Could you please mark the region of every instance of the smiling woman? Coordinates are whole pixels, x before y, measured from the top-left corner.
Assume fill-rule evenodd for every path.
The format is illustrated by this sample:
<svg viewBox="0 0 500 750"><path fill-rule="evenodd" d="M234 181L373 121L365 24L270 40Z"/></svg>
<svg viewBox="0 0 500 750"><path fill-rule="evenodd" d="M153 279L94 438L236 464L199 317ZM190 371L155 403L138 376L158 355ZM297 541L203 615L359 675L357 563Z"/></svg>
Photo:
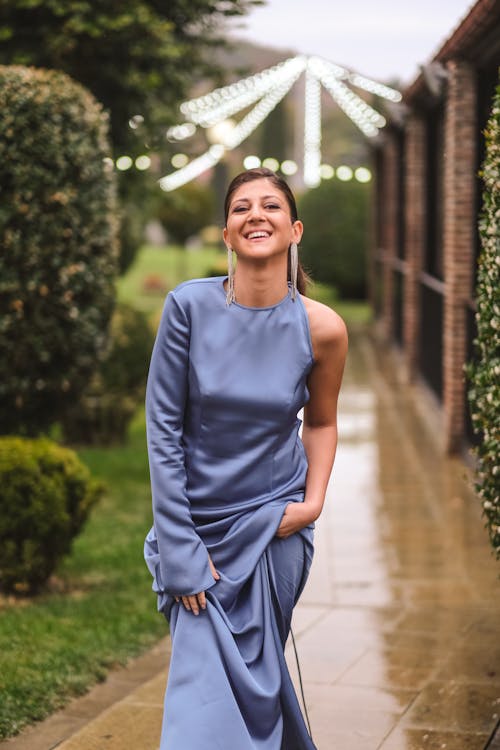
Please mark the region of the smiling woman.
<svg viewBox="0 0 500 750"><path fill-rule="evenodd" d="M305 297L306 278L295 255L303 231L288 184L267 169L256 169L240 174L229 186L226 202L226 224L223 234L231 260L227 276L188 280L168 294L152 357L146 402L154 523L146 538L145 555L158 597L158 607L170 622L172 649L160 750L286 750L314 750L284 659L284 646L289 633L292 612L306 582L313 553L313 529L323 505L337 444L336 410L347 345L345 326L333 309ZM300 439L298 411L304 406L303 435ZM236 270L232 265L232 251L238 258Z"/></svg>

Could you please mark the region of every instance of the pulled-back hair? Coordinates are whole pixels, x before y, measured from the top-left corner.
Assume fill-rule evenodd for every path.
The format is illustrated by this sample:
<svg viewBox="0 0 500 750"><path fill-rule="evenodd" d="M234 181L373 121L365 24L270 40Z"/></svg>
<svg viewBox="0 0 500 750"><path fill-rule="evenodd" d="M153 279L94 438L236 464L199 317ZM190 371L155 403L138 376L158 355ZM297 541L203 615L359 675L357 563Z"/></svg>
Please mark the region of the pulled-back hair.
<svg viewBox="0 0 500 750"><path fill-rule="evenodd" d="M287 182L273 171L262 167L247 170L237 175L230 183L227 190L224 203L224 210L225 224L227 222L231 200L234 193L243 185L250 182L261 179L265 179L272 183L284 196L289 208L292 222L298 221L298 213L295 198ZM304 295L306 294L307 285L310 281L310 278L302 266L299 259L297 277L297 287L299 292ZM288 256L287 278L291 281L290 255L289 251Z"/></svg>

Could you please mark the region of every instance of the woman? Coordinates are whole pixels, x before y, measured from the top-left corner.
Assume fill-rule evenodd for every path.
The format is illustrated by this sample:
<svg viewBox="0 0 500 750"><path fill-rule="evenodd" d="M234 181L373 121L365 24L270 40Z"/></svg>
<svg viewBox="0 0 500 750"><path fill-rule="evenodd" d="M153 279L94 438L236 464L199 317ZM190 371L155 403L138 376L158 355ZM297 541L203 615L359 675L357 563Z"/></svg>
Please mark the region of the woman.
<svg viewBox="0 0 500 750"><path fill-rule="evenodd" d="M151 361L146 398L148 445L152 486L154 524L145 542L145 558L153 575L159 608L170 622L172 648L160 750L315 750L300 710L283 655L293 608L305 584L312 557L313 524L321 512L337 445L336 407L347 348L346 328L338 315L326 306L304 297L306 277L296 257L303 230L289 186L271 170L253 169L236 176L229 187L225 203L226 223L222 236L228 249L229 275L185 281L168 294ZM301 421L296 414L304 406L302 441L298 434ZM233 268L233 250L238 264Z"/></svg>

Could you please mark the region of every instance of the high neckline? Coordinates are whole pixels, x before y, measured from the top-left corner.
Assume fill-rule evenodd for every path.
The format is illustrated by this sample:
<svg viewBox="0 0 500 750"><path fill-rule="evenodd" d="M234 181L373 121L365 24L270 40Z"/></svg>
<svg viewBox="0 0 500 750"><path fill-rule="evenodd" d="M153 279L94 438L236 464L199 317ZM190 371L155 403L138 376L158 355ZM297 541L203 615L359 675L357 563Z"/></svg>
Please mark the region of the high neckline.
<svg viewBox="0 0 500 750"><path fill-rule="evenodd" d="M244 305L234 300L231 304L236 306L242 309L249 310L268 310L276 308L285 303L291 296L291 283L287 282L288 286L288 290L286 295L280 300L273 305L263 306L252 306ZM228 276L222 276L220 285L223 293L226 298L227 292L224 286L224 282L228 280Z"/></svg>

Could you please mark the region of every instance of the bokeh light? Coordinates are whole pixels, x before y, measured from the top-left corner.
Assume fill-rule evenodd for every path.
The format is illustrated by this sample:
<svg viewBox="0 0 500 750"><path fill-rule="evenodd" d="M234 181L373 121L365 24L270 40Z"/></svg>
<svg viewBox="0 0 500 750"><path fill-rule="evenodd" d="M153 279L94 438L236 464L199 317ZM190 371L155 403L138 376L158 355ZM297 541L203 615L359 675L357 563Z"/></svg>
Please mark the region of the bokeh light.
<svg viewBox="0 0 500 750"><path fill-rule="evenodd" d="M187 164L189 160L187 155L183 153L178 153L173 155L171 159L171 163L174 168L179 169L183 167Z"/></svg>
<svg viewBox="0 0 500 750"><path fill-rule="evenodd" d="M336 173L337 178L342 181L347 181L352 180L353 176L353 171L350 167L345 165L342 165L337 168Z"/></svg>
<svg viewBox="0 0 500 750"><path fill-rule="evenodd" d="M249 155L244 159L243 164L244 168L248 170L249 169L257 168L261 166L261 162L260 158L254 155Z"/></svg>
<svg viewBox="0 0 500 750"><path fill-rule="evenodd" d="M262 166L275 172L279 169L280 165L278 160L273 157L268 157L263 160L262 165Z"/></svg>
<svg viewBox="0 0 500 750"><path fill-rule="evenodd" d="M116 162L116 166L119 171L124 171L129 170L133 163L131 156L124 155L117 158Z"/></svg>
<svg viewBox="0 0 500 750"><path fill-rule="evenodd" d="M296 162L288 159L283 161L281 165L281 170L284 175L290 176L295 174L298 170L298 166Z"/></svg>

